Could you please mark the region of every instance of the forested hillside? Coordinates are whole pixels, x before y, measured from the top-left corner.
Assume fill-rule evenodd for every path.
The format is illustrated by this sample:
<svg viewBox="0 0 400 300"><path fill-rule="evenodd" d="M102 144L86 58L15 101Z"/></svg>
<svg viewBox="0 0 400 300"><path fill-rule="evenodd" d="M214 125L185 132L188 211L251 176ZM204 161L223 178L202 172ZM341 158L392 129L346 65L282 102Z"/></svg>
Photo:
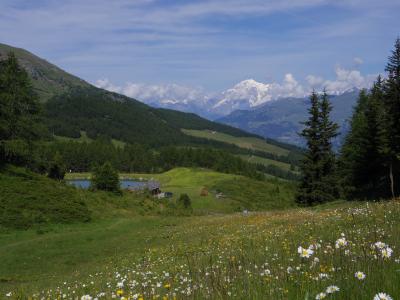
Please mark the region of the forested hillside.
<svg viewBox="0 0 400 300"><path fill-rule="evenodd" d="M110 140L117 141L119 145L130 144L141 145L159 154L162 147L175 146L184 147L207 148L209 152L214 148L237 155L253 155L254 151L241 149L233 144L196 137L185 134L182 130L210 130L237 137L256 137L256 135L225 125L210 121L191 113L186 113L165 109L153 108L131 98L97 88L76 77L65 72L44 60L22 49L15 48L5 45L0 45L0 60L4 60L7 56L9 51L13 52L19 64L26 72L33 85L33 89L41 103L40 112L41 123L45 128L39 130L42 137L48 140L64 137L70 142L81 139L84 132L87 142L98 140L106 141ZM301 154L300 150L285 144L270 140L264 140L263 143L281 148L286 153L288 149L291 153L278 156L273 153L266 152L261 155L269 159L297 164ZM259 171L264 172L286 178L295 178L290 171L283 170L272 164L265 166L258 166ZM163 158L156 161L151 159L151 167L147 168L149 160L144 161L141 169L164 170L166 165ZM37 164L36 169L46 169L42 162L50 160L52 155L43 158L45 152L35 154L42 159L36 159ZM108 152L108 156L103 156L104 159L115 161L113 154L118 150ZM91 163L79 164L78 169L89 168L93 165L94 159ZM182 165L185 159L181 158L176 160L181 165L171 164L175 166L191 166L186 163ZM226 171L237 168L231 166L222 168ZM81 161L78 154L74 157L74 161ZM115 167L119 167L120 163L114 163ZM75 164L67 164L73 169ZM187 155L178 151L180 156ZM131 156L141 153L134 154L130 150ZM248 173L244 168L241 172ZM90 149L89 145L83 149Z"/></svg>

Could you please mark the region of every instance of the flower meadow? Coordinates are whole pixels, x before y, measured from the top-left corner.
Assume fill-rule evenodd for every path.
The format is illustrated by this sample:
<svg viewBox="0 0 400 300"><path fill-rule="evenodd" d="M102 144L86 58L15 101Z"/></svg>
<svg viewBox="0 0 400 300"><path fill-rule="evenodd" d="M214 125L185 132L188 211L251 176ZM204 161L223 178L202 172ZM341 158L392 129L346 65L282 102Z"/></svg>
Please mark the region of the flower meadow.
<svg viewBox="0 0 400 300"><path fill-rule="evenodd" d="M351 204L338 208L308 209L295 209L288 211L182 218L181 225L171 229L167 244L147 249L140 253L129 253L105 264L96 272L79 277L67 276L64 281L45 289L17 288L0 295L5 299L80 299L84 300L103 299L288 299L400 299L400 203L393 201L384 203L367 203Z"/></svg>

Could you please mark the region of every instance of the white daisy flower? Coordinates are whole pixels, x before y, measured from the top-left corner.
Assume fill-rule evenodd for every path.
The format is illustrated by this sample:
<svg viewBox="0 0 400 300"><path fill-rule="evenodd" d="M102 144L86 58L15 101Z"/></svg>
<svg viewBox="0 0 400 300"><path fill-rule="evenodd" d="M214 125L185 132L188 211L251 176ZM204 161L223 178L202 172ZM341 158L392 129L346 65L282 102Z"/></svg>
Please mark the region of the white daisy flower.
<svg viewBox="0 0 400 300"><path fill-rule="evenodd" d="M316 295L315 299L318 300L326 298L327 294L326 296L326 293L322 292L320 293L317 295Z"/></svg>
<svg viewBox="0 0 400 300"><path fill-rule="evenodd" d="M374 246L380 249L384 249L382 248L386 247L386 244L380 241L377 242L373 245L376 245Z"/></svg>
<svg viewBox="0 0 400 300"><path fill-rule="evenodd" d="M359 271L355 273L355 277L359 280L364 280L366 277L365 273L364 273L360 271Z"/></svg>
<svg viewBox="0 0 400 300"><path fill-rule="evenodd" d="M383 258L390 258L393 252L393 250L389 247L387 247L383 249L382 248L381 253Z"/></svg>
<svg viewBox="0 0 400 300"><path fill-rule="evenodd" d="M298 252L300 255L300 257L304 258L308 258L315 252L309 248L307 249L308 248L304 248L300 246L298 248Z"/></svg>
<svg viewBox="0 0 400 300"><path fill-rule="evenodd" d="M334 285L330 285L332 286L328 286L326 290L326 293L329 294L330 294L340 291L340 288Z"/></svg>
<svg viewBox="0 0 400 300"><path fill-rule="evenodd" d="M346 237L341 237L343 238L340 238L336 241L335 246L337 249L347 246L348 243L346 239L344 238Z"/></svg>
<svg viewBox="0 0 400 300"><path fill-rule="evenodd" d="M376 294L373 299L374 300L393 300L393 298L389 295L385 293L381 293L383 292Z"/></svg>

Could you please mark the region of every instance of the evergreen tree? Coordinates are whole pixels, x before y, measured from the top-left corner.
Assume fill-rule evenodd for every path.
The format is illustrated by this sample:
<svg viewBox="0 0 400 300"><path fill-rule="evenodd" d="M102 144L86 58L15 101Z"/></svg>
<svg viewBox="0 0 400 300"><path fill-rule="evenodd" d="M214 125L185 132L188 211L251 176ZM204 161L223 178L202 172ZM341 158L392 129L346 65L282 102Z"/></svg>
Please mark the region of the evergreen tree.
<svg viewBox="0 0 400 300"><path fill-rule="evenodd" d="M400 187L394 184L398 182L400 177L400 39L398 38L395 43L394 49L391 56L390 56L385 70L387 71L388 77L384 85L384 97L385 111L386 131L387 135L386 140L388 143L383 152L387 158L388 171L390 180L390 191L393 198L398 195L400 191Z"/></svg>
<svg viewBox="0 0 400 300"><path fill-rule="evenodd" d="M20 164L24 163L29 159L29 155L32 151L32 141L39 137L39 130L37 121L39 110L39 105L28 76L25 70L19 66L18 62L14 54L10 53L7 59L0 62L0 154L3 162L10 162Z"/></svg>
<svg viewBox="0 0 400 300"><path fill-rule="evenodd" d="M332 139L338 136L338 132L339 126L330 119L330 114L332 110L332 106L328 98L326 91L323 92L320 103L320 126L319 137L321 161L321 166L322 172L321 177L323 188L325 192L325 201L334 200L338 195L338 186L336 172L336 159L335 154L332 148Z"/></svg>
<svg viewBox="0 0 400 300"><path fill-rule="evenodd" d="M385 143L384 137L385 133L384 126L384 115L382 99L382 80L379 76L369 94L364 90L360 91L359 99L353 114L350 125L350 130L341 149L340 170L344 195L348 199L375 199L387 196L389 194L385 191L387 184L387 177L384 168L384 161L382 153Z"/></svg>
<svg viewBox="0 0 400 300"><path fill-rule="evenodd" d="M92 181L91 179L92 187L95 189L107 191L118 192L120 192L120 186L118 173L112 166L110 162L106 162L101 166L94 168L94 171L92 175Z"/></svg>
<svg viewBox="0 0 400 300"><path fill-rule="evenodd" d="M57 151L55 154L53 159L50 165L48 172L48 177L54 179L59 180L63 180L66 172L65 165L61 156L59 152Z"/></svg>
<svg viewBox="0 0 400 300"><path fill-rule="evenodd" d="M314 91L310 97L311 105L308 111L309 115L309 119L304 123L305 127L300 135L306 140L307 147L307 151L301 167L302 177L296 198L297 202L302 205L311 205L325 202L333 200L337 195L337 185L335 175L335 156L332 147L331 140L337 135L338 125L334 123L330 120L330 113L332 108L326 93L322 94L321 101Z"/></svg>
<svg viewBox="0 0 400 300"><path fill-rule="evenodd" d="M310 97L311 106L308 111L309 115L309 119L304 123L305 127L300 134L306 140L307 148L301 167L302 177L296 199L297 203L304 205L311 205L316 203L323 202L323 194L321 183L321 178L322 172L321 167L320 142L319 138L320 124L319 101L318 96L314 90Z"/></svg>

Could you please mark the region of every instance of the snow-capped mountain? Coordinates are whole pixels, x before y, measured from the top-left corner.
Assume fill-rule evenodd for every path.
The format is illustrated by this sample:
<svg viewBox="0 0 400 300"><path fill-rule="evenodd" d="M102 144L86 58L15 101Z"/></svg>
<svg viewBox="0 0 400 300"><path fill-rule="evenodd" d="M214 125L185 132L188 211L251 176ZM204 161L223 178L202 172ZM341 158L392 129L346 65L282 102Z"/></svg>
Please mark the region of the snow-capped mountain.
<svg viewBox="0 0 400 300"><path fill-rule="evenodd" d="M167 84L153 85L133 83L126 83L125 86L116 86L106 79L96 81L95 86L102 88L129 96L152 106L173 109L188 112L192 112L204 117L211 119L216 119L228 115L234 111L239 110L251 110L262 105L272 102L275 100L287 98L304 98L314 89L318 91L325 89L331 95L340 95L344 93L370 87L376 76L372 75L363 76L358 70L350 70L340 67L335 68L336 78L333 80L325 80L320 77L310 75L306 77L305 82L301 85L290 72L284 76L283 80L278 82L274 81L264 83L251 79L247 79L240 82L225 91L213 93L207 92L201 88L191 87L175 84Z"/></svg>
<svg viewBox="0 0 400 300"><path fill-rule="evenodd" d="M115 86L106 79L97 81L96 86L102 88L132 97L152 106L173 109L188 112L193 112L202 116L213 119L227 115L236 110L241 109L250 109L281 97L286 97L295 96L299 97L304 95L303 89L291 75L287 74L282 84L274 83L262 83L252 79L247 79L240 82L231 88L219 93L207 93L203 90L199 88L191 88L175 84L159 85L149 85L132 83L128 83L123 87Z"/></svg>
<svg viewBox="0 0 400 300"><path fill-rule="evenodd" d="M213 105L213 109L218 112L222 115L226 115L235 110L244 109L249 109L256 106L272 100L272 96L270 94L272 84L266 84L258 82L253 79L249 79L240 82L232 88L227 90L222 93L222 98Z"/></svg>

